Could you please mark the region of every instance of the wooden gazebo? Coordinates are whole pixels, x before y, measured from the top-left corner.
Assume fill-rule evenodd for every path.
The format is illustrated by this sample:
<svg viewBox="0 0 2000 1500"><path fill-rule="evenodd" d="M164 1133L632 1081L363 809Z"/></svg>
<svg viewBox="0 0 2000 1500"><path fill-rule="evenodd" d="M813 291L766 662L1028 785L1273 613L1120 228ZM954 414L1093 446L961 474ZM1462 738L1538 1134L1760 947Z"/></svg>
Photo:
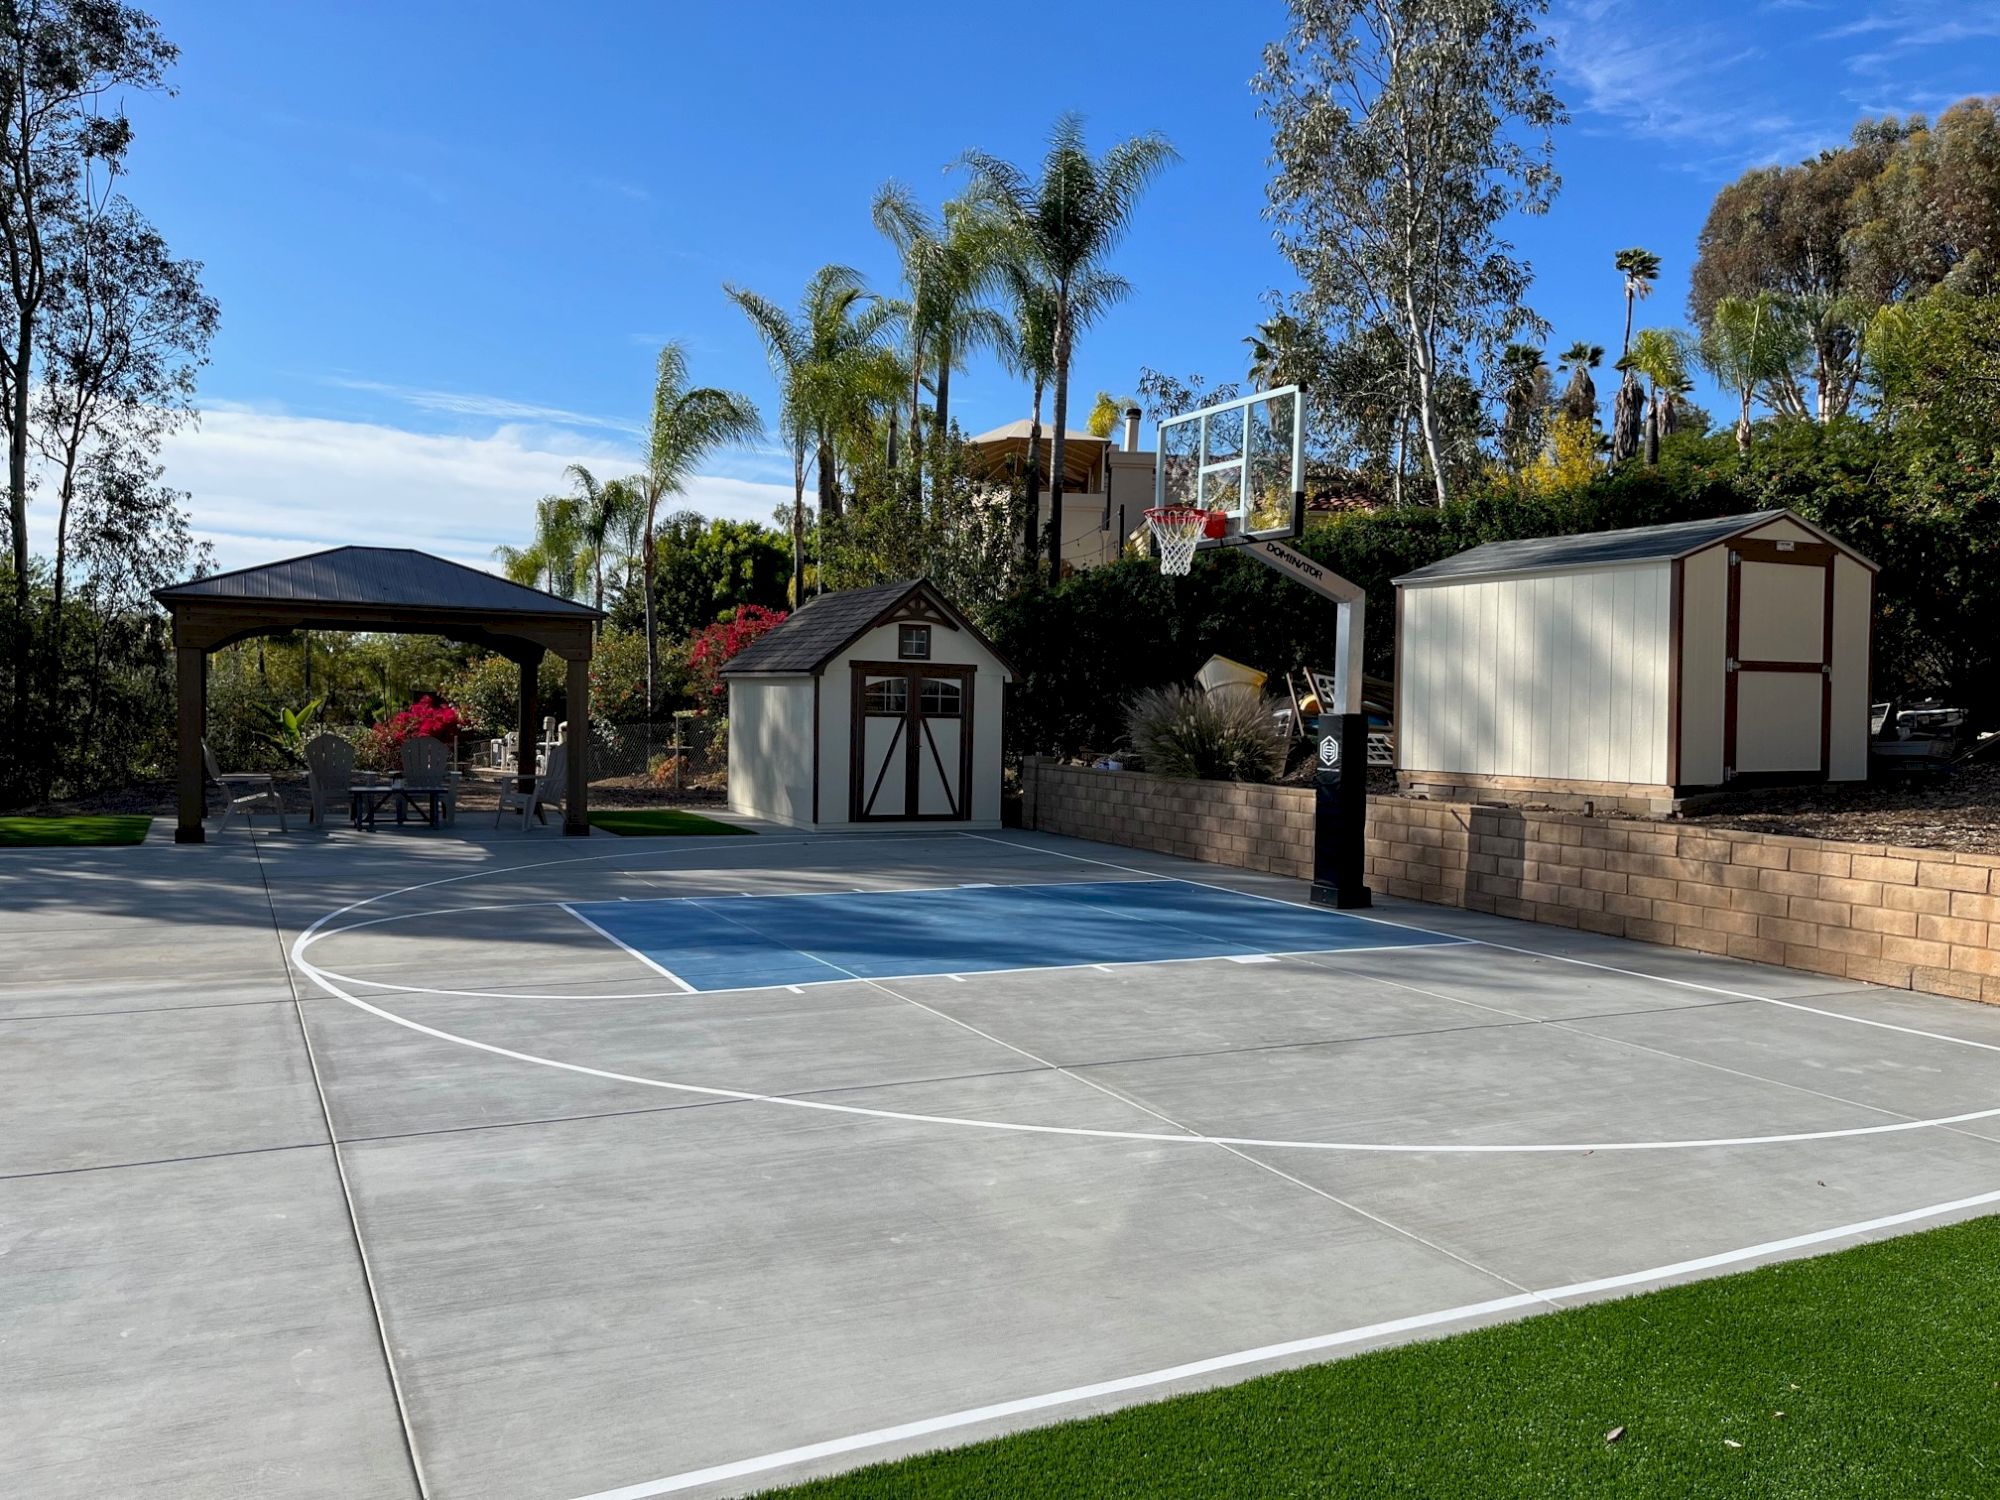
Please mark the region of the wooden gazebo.
<svg viewBox="0 0 2000 1500"><path fill-rule="evenodd" d="M171 615L177 663L179 808L176 843L203 843L205 796L202 743L206 730L206 670L208 653L249 637L304 629L435 634L488 647L520 664L518 776L532 782L539 731L538 666L545 650L567 662L567 699L570 704L564 834L587 836L588 670L599 610L412 549L348 546L195 580L154 592Z"/></svg>

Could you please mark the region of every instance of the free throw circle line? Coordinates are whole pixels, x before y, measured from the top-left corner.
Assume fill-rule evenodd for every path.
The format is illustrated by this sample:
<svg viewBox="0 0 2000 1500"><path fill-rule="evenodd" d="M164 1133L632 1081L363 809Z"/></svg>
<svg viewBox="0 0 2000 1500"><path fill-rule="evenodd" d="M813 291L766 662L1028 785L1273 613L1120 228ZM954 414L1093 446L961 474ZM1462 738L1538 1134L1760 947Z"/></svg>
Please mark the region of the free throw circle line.
<svg viewBox="0 0 2000 1500"><path fill-rule="evenodd" d="M418 1022L345 992L304 953L317 940L347 929L322 930L351 911L409 892L501 873L595 861L588 857L554 860L492 872L474 871L382 892L327 913L298 935L291 948L291 959L322 991L363 1011L423 1035L493 1055L589 1077L703 1097L900 1122L1009 1133L1175 1145L1219 1145L1246 1148L1374 1154L1449 1155L1516 1155L1667 1151L1778 1145L1895 1134L2000 1118L2000 1107L1920 1119L1811 1131L1664 1141L1612 1141L1567 1143L1345 1142L1116 1130L994 1120L896 1110L681 1082L621 1072L503 1047ZM1501 944L1486 945L1539 957L1564 958ZM1789 1006L1842 1019L1861 1019L1803 1006ZM1948 1041L1957 1039L1930 1033L1914 1033ZM1585 967L1612 968L1577 959ZM1766 999L1746 993L1739 998Z"/></svg>

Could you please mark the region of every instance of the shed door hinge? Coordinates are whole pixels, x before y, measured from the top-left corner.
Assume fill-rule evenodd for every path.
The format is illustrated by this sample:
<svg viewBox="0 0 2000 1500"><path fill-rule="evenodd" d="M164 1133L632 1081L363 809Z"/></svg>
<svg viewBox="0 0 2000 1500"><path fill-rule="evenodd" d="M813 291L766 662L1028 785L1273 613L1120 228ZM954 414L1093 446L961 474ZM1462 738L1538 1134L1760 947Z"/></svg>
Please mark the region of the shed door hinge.
<svg viewBox="0 0 2000 1500"><path fill-rule="evenodd" d="M1726 658L1726 671L1733 674L1739 670L1739 661L1734 656Z"/></svg>

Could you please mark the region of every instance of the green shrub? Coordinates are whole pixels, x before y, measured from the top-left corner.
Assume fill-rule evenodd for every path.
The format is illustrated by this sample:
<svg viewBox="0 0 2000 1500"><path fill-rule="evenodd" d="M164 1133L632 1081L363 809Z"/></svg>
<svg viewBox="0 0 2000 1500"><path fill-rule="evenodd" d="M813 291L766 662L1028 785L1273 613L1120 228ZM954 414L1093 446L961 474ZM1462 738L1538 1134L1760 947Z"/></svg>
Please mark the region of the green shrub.
<svg viewBox="0 0 2000 1500"><path fill-rule="evenodd" d="M1276 703L1247 687L1229 686L1206 692L1191 686L1174 685L1142 691L1127 707L1127 734L1148 772L1170 776L1267 783L1283 770L1288 743L1275 718Z"/></svg>

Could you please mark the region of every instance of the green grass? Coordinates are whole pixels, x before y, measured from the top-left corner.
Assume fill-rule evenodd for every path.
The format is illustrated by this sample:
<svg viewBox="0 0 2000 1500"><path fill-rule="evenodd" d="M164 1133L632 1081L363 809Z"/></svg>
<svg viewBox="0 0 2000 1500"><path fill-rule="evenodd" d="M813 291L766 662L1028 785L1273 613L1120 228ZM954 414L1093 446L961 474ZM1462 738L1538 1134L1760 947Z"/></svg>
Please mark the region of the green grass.
<svg viewBox="0 0 2000 1500"><path fill-rule="evenodd" d="M594 826L621 836L664 836L752 834L754 830L723 822L680 809L611 810L590 812L589 822Z"/></svg>
<svg viewBox="0 0 2000 1500"><path fill-rule="evenodd" d="M146 836L152 820L149 815L73 815L48 817L22 816L0 817L0 847L105 846L139 844Z"/></svg>
<svg viewBox="0 0 2000 1500"><path fill-rule="evenodd" d="M1842 1252L1357 1357L822 1480L780 1493L823 1500L893 1497L1314 1496L1548 1500L1552 1497L1982 1497L2000 1495L2000 1218L1989 1218Z"/></svg>

